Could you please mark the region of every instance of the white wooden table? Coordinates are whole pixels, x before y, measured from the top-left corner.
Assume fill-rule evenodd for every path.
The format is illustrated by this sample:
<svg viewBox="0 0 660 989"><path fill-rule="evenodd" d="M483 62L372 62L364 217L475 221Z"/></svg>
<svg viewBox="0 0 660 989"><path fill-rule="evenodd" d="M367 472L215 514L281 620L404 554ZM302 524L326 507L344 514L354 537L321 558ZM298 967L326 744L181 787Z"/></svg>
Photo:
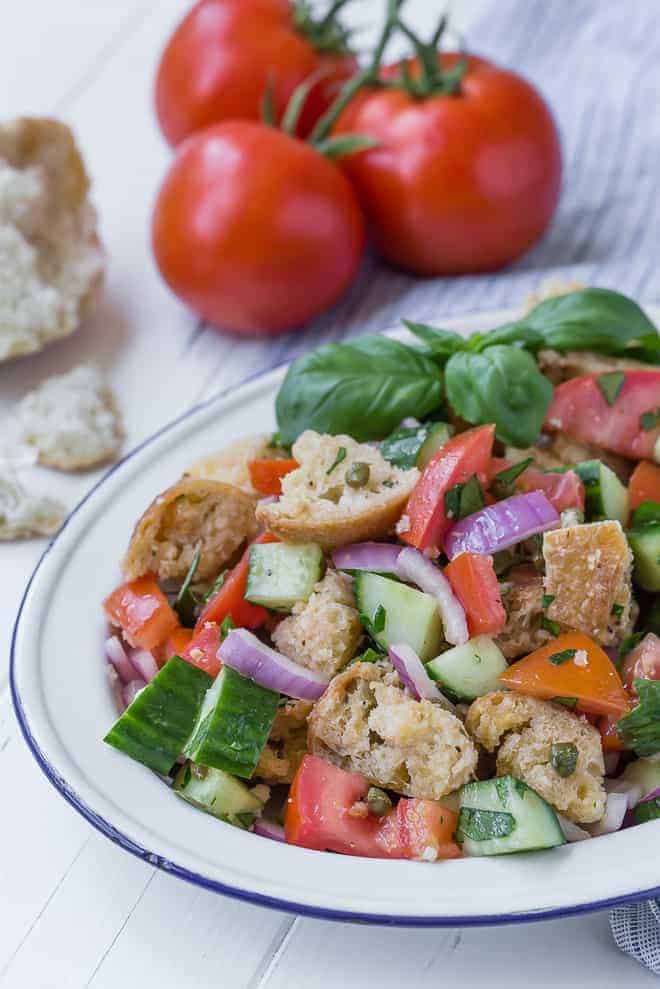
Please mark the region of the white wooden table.
<svg viewBox="0 0 660 989"><path fill-rule="evenodd" d="M515 928L428 931L367 928L308 920L248 906L186 885L125 854L94 831L50 788L24 746L11 711L6 685L10 633L20 596L44 545L38 541L0 547L0 909L0 985L17 989L135 986L182 987L379 986L435 986L460 982L465 986L633 986L650 985L653 977L614 949L605 914ZM103 306L78 335L36 357L0 367L0 416L5 416L18 396L48 375L91 357L108 369L126 416L128 448L194 401L238 380L252 370L275 362L295 344L287 338L268 344L230 340L204 328L169 295L156 275L148 247L148 218L156 186L169 157L155 127L151 104L151 88L157 56L166 36L188 5L181 0L5 0L0 33L0 118L29 113L60 115L75 128L90 170L111 264ZM25 482L74 504L99 476L63 477L35 469ZM380 308L353 306L354 319L382 327L392 322L404 277L391 275ZM420 26L433 20L439 5L431 0L411 0L411 11ZM353 16L362 23L374 23L380 2L363 0ZM323 336L342 315L341 309L320 322L315 336ZM465 24L480 0L465 0L458 13ZM295 349L311 345L310 332L296 339ZM64 676L67 656L55 656Z"/></svg>

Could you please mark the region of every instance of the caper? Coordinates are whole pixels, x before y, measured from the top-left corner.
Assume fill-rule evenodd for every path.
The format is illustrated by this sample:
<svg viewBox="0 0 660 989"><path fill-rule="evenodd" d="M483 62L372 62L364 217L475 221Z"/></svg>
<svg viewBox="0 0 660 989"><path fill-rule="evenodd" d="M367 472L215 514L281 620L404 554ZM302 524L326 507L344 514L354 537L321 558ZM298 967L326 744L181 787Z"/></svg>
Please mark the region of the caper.
<svg viewBox="0 0 660 989"><path fill-rule="evenodd" d="M392 802L388 794L383 790L377 787L371 786L368 791L366 800L369 811L373 816L381 817L388 813L392 806Z"/></svg>
<svg viewBox="0 0 660 989"><path fill-rule="evenodd" d="M576 768L578 757L578 751L576 746L572 743L556 743L551 746L550 761L555 770L561 777L566 778L572 775Z"/></svg>
<svg viewBox="0 0 660 989"><path fill-rule="evenodd" d="M346 484L353 488L361 488L367 485L370 477L370 468L367 463L358 461L353 463L347 470L345 476Z"/></svg>

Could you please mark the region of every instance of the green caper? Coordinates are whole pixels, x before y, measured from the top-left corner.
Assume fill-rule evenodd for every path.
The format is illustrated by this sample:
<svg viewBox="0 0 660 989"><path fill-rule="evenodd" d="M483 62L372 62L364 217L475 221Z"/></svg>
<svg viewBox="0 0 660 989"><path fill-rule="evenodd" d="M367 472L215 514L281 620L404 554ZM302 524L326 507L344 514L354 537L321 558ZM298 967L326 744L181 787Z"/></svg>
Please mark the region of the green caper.
<svg viewBox="0 0 660 989"><path fill-rule="evenodd" d="M556 743L551 746L550 757L551 764L560 777L566 778L572 775L576 768L578 757L578 751L576 746L572 743Z"/></svg>
<svg viewBox="0 0 660 989"><path fill-rule="evenodd" d="M345 476L346 484L353 488L361 488L367 485L370 477L370 468L367 463L358 461L353 463L347 470Z"/></svg>
<svg viewBox="0 0 660 989"><path fill-rule="evenodd" d="M392 802L388 794L383 790L377 787L371 786L368 791L366 801L370 813L377 817L381 817L388 813L392 806Z"/></svg>

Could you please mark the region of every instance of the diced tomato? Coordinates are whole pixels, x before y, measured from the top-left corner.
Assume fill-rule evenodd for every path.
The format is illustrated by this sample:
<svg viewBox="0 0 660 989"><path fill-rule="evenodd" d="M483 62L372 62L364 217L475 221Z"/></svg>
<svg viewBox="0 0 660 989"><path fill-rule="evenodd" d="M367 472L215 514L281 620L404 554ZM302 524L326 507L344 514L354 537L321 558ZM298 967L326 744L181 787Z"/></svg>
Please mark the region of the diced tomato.
<svg viewBox="0 0 660 989"><path fill-rule="evenodd" d="M632 459L653 459L655 443L660 439L660 424L645 430L641 420L645 413L652 413L660 407L660 368L625 371L623 383L612 405L608 404L598 385L598 375L594 374L574 378L560 384L554 391L554 397L545 419L545 430L559 431L581 442L594 445Z"/></svg>
<svg viewBox="0 0 660 989"><path fill-rule="evenodd" d="M630 702L617 671L612 662L602 648L589 637L580 632L569 632L553 639L547 644L510 666L499 678L505 686L522 693L548 700L558 696L577 698L577 710L593 714L620 717L630 709Z"/></svg>
<svg viewBox="0 0 660 989"><path fill-rule="evenodd" d="M660 680L660 638L653 633L647 633L641 641L626 656L621 669L621 678L624 685L633 699L637 700L634 684L635 679L641 679Z"/></svg>
<svg viewBox="0 0 660 989"><path fill-rule="evenodd" d="M191 640L181 654L182 658L193 665L203 670L213 677L217 675L221 667L221 662L216 655L220 645L220 628L215 622L206 621L200 629L196 630Z"/></svg>
<svg viewBox="0 0 660 989"><path fill-rule="evenodd" d="M560 473L546 473L540 470L530 467L523 472L516 481L516 488L523 492L539 491L543 492L556 510L560 512L570 508L576 508L583 512L585 501L585 494L583 482L574 471L570 470Z"/></svg>
<svg viewBox="0 0 660 989"><path fill-rule="evenodd" d="M266 459L249 461L248 466L252 485L259 493L265 496L276 496L281 494L281 482L283 477L300 466L295 459L281 459Z"/></svg>
<svg viewBox="0 0 660 989"><path fill-rule="evenodd" d="M135 580L123 584L110 594L104 602L104 608L110 623L121 628L125 638L130 645L151 650L162 644L179 625L179 620L153 575L147 574Z"/></svg>
<svg viewBox="0 0 660 989"><path fill-rule="evenodd" d="M436 453L425 468L410 497L406 511L409 521L409 529L399 535L401 539L419 549L441 548L444 536L453 522L446 517L444 501L446 493L457 484L467 482L474 474L488 477L495 430L495 425L485 425L468 430L453 437Z"/></svg>
<svg viewBox="0 0 660 989"><path fill-rule="evenodd" d="M164 665L173 655L181 655L188 645L193 635L193 630L179 626L169 636L165 642L156 652L155 657L160 666Z"/></svg>
<svg viewBox="0 0 660 989"><path fill-rule="evenodd" d="M460 848L452 841L457 819L456 814L431 800L401 799L396 808L379 818L372 815L354 816L349 812L367 796L369 782L361 775L344 771L315 756L305 755L291 785L285 816L285 835L288 843L312 849L332 851L355 856L383 858L432 858L453 858L461 856Z"/></svg>
<svg viewBox="0 0 660 989"><path fill-rule="evenodd" d="M602 747L604 752L618 752L623 751L625 747L616 727L617 717L605 716L598 719L597 726L601 735Z"/></svg>
<svg viewBox="0 0 660 989"><path fill-rule="evenodd" d="M230 616L236 626L253 629L263 625L268 617L268 612L263 607L247 602L244 597L247 583L250 547L248 547L239 562L227 576L218 591L205 605L201 612L195 627L195 634L202 629L207 622L213 622L220 625L225 618ZM265 532L250 545L279 541L277 536Z"/></svg>
<svg viewBox="0 0 660 989"><path fill-rule="evenodd" d="M630 509L633 510L646 501L660 502L660 466L643 459L637 465L631 476L628 488Z"/></svg>
<svg viewBox="0 0 660 989"><path fill-rule="evenodd" d="M464 609L466 614L470 636L498 634L506 625L507 617L502 601L500 588L494 568L492 557L466 552L456 557L445 569L445 574Z"/></svg>

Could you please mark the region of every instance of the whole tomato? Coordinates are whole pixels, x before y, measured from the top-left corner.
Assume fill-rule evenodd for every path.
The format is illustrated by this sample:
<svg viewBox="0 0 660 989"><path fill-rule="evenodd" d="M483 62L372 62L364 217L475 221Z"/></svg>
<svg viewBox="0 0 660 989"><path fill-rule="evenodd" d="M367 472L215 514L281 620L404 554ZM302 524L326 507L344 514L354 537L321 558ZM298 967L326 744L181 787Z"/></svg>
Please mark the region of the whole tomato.
<svg viewBox="0 0 660 989"><path fill-rule="evenodd" d="M159 193L155 207L152 230L154 253L161 273L175 294L206 320L219 327L246 334L275 333L297 327L330 306L351 282L359 265L365 237L363 217L353 189L341 170L308 144L272 128L249 121L234 121L216 125L190 137L180 146Z"/></svg>
<svg viewBox="0 0 660 989"><path fill-rule="evenodd" d="M317 71L320 78L307 97L297 132L304 137L334 99L342 83L357 70L357 62L346 46L346 34L334 16L315 21L303 0L201 0L192 9L176 29L164 50L157 73L155 97L158 119L163 133L170 144L176 145L191 133L227 119L259 119L261 102L265 91L272 85L274 106L278 120L297 85Z"/></svg>
<svg viewBox="0 0 660 989"><path fill-rule="evenodd" d="M403 79L400 64L382 70L385 87L364 89L352 100L335 125L335 133L357 132L375 138L377 146L345 159L344 167L353 182L372 229L377 248L392 264L421 275L446 275L495 270L521 256L543 233L552 218L560 192L561 156L558 134L549 110L538 92L516 73L501 69L481 58L468 56L463 77L454 85L447 85L463 56L451 52L438 55L438 87L427 94L406 91L405 80L413 87L421 72L418 58L405 60ZM389 88L397 77L403 82Z"/></svg>

